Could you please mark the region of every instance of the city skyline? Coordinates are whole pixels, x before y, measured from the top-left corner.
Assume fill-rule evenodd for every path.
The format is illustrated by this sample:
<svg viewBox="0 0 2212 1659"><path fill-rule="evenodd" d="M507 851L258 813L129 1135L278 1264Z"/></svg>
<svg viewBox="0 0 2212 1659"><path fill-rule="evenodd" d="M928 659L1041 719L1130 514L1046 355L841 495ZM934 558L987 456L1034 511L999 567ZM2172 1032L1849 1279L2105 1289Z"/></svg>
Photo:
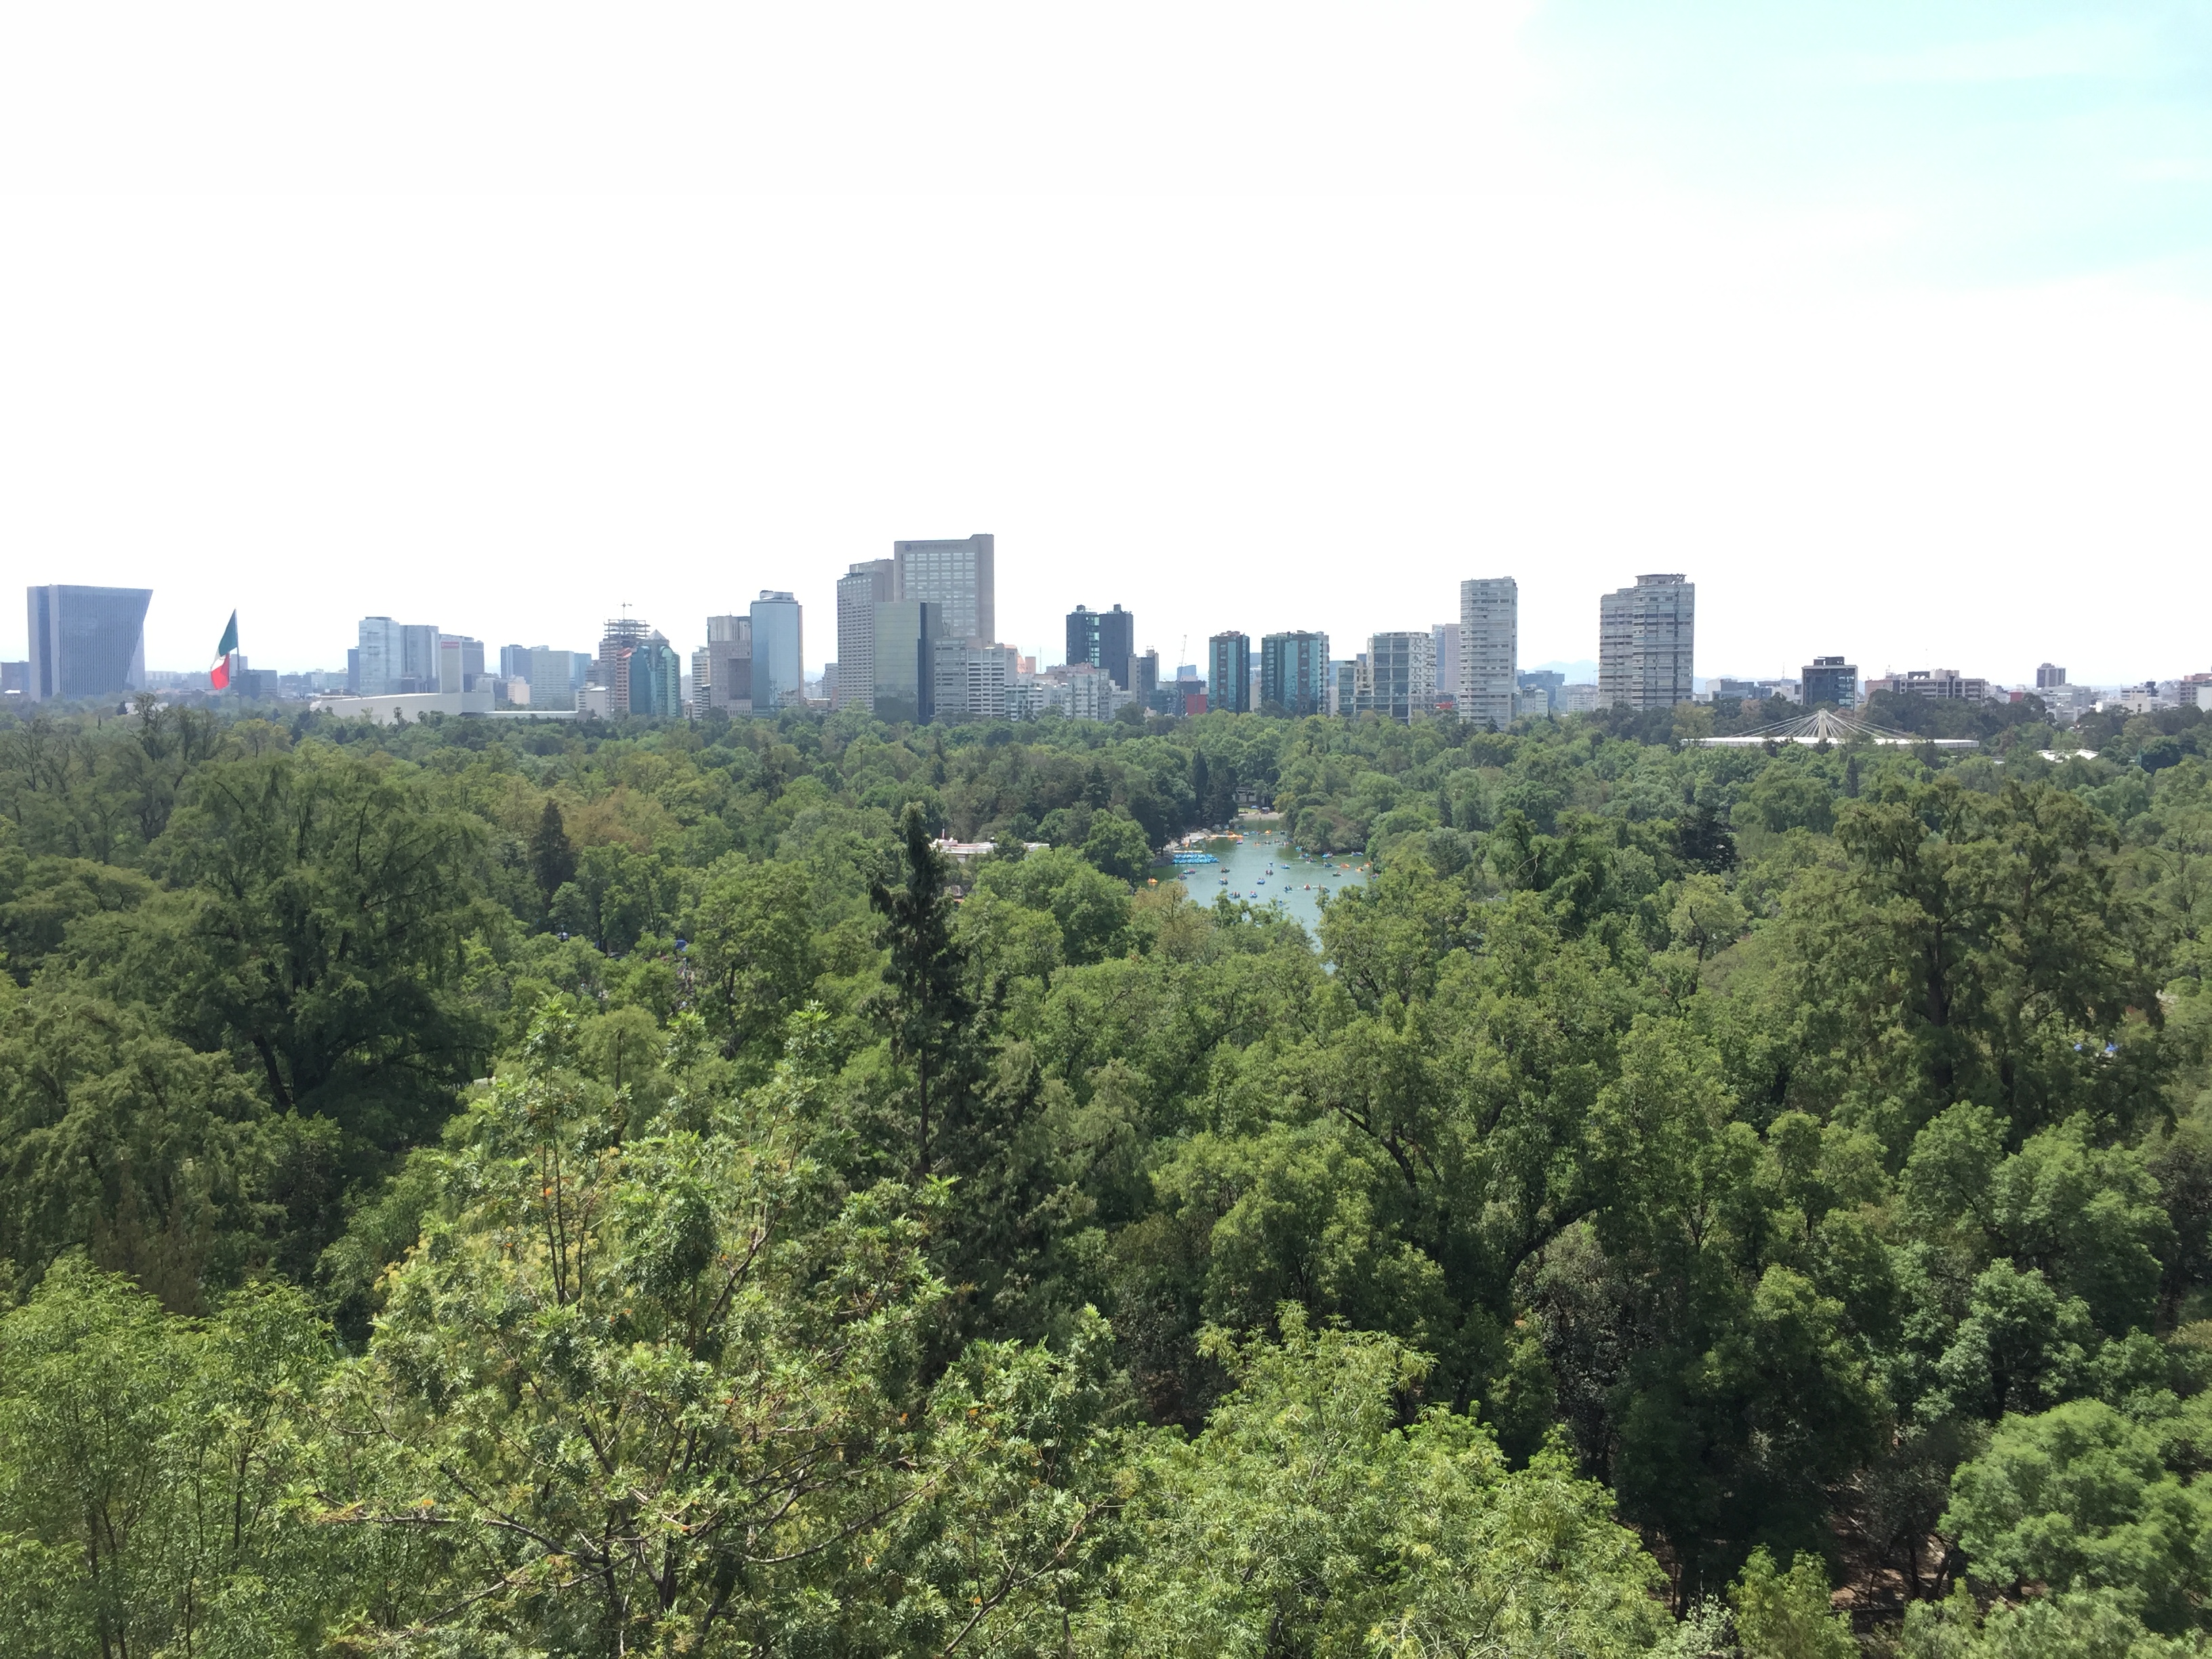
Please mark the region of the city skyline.
<svg viewBox="0 0 2212 1659"><path fill-rule="evenodd" d="M11 467L0 536L27 580L152 587L149 663L196 669L234 605L251 653L280 669L330 667L359 615L424 616L483 638L567 639L616 609L690 620L781 587L826 620L837 575L893 538L995 531L1005 555L995 635L1047 652L1074 600L1131 605L1165 656L1224 627L1349 637L1444 621L1468 571L1515 572L1523 661L1595 656L1587 598L1652 569L1698 572L1701 661L1730 674L1790 673L1803 650L1844 648L1869 672L1938 660L2017 682L2047 656L2111 683L2203 659L2192 623L2212 600L2212 509L2194 482L2212 419L2192 390L2212 376L2212 115L2200 41L2172 21L2069 4L1774 14L1752 27L1656 3L1473 6L1347 36L1287 18L1265 29L1270 73L1238 74L1249 37L1213 20L1168 55L1133 21L1075 51L1077 23L881 21L889 55L729 98L718 64L844 59L822 20L726 26L682 55L685 89L635 101L674 68L667 53L579 114L501 74L417 82L425 64L379 57L420 118L364 149L390 86L349 50L311 108L214 30L175 34L176 77L16 84L0 170L19 187L0 276L16 329L0 410ZM957 115L910 131L895 115L910 75L961 90ZM548 30L539 46L599 86L602 49ZM1164 118L1104 143L1129 95ZM26 655L21 622L0 613L0 657ZM2088 570L2110 603L2059 604ZM1778 638L1796 618L1818 618L1826 644Z"/></svg>

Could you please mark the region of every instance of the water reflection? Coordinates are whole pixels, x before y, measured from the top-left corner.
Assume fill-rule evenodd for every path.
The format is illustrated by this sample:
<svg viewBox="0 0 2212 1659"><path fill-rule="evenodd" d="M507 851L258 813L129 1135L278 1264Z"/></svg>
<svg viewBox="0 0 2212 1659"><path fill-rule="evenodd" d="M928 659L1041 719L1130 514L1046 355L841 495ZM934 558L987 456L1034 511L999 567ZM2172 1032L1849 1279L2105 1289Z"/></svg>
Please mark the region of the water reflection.
<svg viewBox="0 0 2212 1659"><path fill-rule="evenodd" d="M1353 854L1315 855L1293 849L1278 822L1249 818L1242 821L1238 837L1212 837L1188 849L1212 854L1218 862L1182 866L1158 866L1151 873L1163 883L1181 878L1193 900L1207 904L1224 893L1261 906L1277 904L1316 935L1322 896L1369 880L1366 857Z"/></svg>

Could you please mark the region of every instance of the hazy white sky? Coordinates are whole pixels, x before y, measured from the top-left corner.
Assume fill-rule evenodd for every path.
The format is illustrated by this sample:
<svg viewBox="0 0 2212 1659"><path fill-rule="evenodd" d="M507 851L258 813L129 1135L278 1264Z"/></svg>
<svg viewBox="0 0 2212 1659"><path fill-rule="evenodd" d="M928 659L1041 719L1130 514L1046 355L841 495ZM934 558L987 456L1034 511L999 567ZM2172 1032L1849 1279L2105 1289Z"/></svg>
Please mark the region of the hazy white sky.
<svg viewBox="0 0 2212 1659"><path fill-rule="evenodd" d="M997 534L1001 635L1056 658L1066 609L1122 603L1170 663L1218 629L1326 628L1345 655L1370 630L1451 619L1463 575L1519 577L1523 662L1594 656L1597 593L1647 570L1684 570L1699 584L1698 672L1774 672L1838 650L1870 672L1935 664L2018 681L2047 657L2105 682L2212 668L2212 11L2193 4L1678 3L1653 0L1444 6L17 6L0 14L0 562L8 580L150 585L149 664L203 668L231 606L258 666L341 666L358 615L381 611L486 640L585 648L625 602L689 650L709 615L788 586L807 605L809 663L834 655L834 579L900 537ZM24 651L22 612L0 607L0 655Z"/></svg>

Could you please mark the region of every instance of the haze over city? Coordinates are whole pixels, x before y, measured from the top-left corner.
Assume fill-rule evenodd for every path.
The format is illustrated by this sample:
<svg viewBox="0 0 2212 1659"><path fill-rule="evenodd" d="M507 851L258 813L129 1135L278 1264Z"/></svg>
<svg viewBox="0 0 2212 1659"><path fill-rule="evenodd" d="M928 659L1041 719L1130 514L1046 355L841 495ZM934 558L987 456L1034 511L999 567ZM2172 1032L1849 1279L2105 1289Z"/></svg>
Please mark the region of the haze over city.
<svg viewBox="0 0 2212 1659"><path fill-rule="evenodd" d="M481 637L577 644L626 603L690 650L705 617L780 587L826 620L837 575L901 538L997 535L1002 638L1049 656L1072 605L1127 605L1164 660L1192 660L1213 631L1318 628L1342 639L1449 620L1462 576L1518 578L1523 664L1595 657L1595 596L1650 569L1691 571L1700 586L1698 673L1776 674L1836 650L1874 672L1938 663L2015 683L2048 657L2107 684L2208 667L2205 453L2212 136L2205 32L2190 8L1873 6L1750 19L1732 7L1574 4L1412 9L1353 28L1322 9L1117 9L1109 23L1006 8L672 19L614 34L580 9L388 10L351 21L264 9L140 15L126 33L53 9L0 26L1 289L8 297L0 531L15 580L149 586L148 663L197 669L234 605L257 666L336 668L362 615L413 616ZM0 612L0 657L25 650L13 607ZM810 628L809 672L834 648Z"/></svg>

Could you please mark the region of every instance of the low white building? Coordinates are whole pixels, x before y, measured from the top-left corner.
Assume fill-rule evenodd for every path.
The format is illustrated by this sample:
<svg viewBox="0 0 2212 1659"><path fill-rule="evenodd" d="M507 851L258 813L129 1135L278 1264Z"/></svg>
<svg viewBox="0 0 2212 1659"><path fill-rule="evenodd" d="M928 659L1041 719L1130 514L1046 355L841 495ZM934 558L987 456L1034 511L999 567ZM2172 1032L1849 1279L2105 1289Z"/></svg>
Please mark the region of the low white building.
<svg viewBox="0 0 2212 1659"><path fill-rule="evenodd" d="M356 696L331 696L317 697L310 703L313 711L331 713L342 718L365 717L380 725L418 720L429 713L452 716L491 714L494 711L494 694L488 684L482 690Z"/></svg>

